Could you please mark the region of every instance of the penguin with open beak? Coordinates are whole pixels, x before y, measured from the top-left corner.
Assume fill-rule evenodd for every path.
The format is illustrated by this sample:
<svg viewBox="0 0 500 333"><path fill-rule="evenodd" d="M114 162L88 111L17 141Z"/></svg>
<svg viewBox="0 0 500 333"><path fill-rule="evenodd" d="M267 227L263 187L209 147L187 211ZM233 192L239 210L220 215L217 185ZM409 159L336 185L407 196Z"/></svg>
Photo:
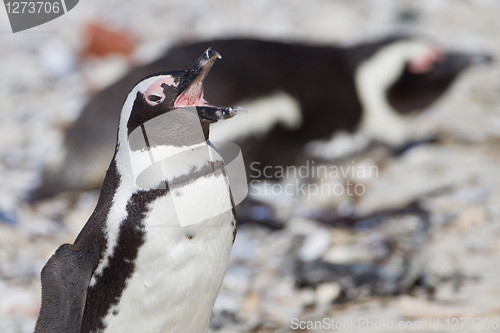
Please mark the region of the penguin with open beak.
<svg viewBox="0 0 500 333"><path fill-rule="evenodd" d="M209 125L217 121L235 116L237 108L212 106L203 97L203 81L220 53L208 48L189 70L162 72L142 79L129 93L122 109L115 152L103 183L97 206L73 244L62 245L48 261L42 271L42 303L35 333L140 332L207 332L212 309L226 270L236 231L236 219L231 192L222 157L209 141ZM153 167L160 162L161 168Z"/></svg>

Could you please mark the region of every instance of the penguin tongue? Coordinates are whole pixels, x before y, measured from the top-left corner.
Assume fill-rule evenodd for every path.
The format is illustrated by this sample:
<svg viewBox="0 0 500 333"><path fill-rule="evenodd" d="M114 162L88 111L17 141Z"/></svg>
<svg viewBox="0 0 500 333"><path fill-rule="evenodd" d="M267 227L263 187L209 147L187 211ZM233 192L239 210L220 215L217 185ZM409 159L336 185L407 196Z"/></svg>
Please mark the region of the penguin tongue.
<svg viewBox="0 0 500 333"><path fill-rule="evenodd" d="M227 107L213 106L208 103L203 97L203 90L201 82L192 85L183 93L177 98L174 104L174 107L180 107L195 106L198 112L198 115L202 118L213 122L224 119L228 119L234 116L242 108L234 107Z"/></svg>
<svg viewBox="0 0 500 333"><path fill-rule="evenodd" d="M177 97L174 103L174 107L198 106L208 105L208 103L203 97L203 84L201 80L197 81L198 82L193 82L184 92Z"/></svg>

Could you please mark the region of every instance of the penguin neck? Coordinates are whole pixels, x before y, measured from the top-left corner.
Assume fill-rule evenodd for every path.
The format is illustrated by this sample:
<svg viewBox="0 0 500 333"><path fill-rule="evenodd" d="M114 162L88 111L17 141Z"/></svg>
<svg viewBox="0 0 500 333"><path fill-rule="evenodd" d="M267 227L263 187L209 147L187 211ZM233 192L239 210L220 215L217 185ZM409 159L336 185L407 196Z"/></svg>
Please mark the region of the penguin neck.
<svg viewBox="0 0 500 333"><path fill-rule="evenodd" d="M218 165L218 168L223 165L223 159L214 147L209 140L195 144L182 146L161 145L137 150L132 150L128 144L118 146L115 158L119 174L120 173L123 183L131 187L136 187L139 189L148 189L155 188L165 183L174 184L180 180L187 181L191 177L198 177L204 172L214 168L214 165Z"/></svg>
<svg viewBox="0 0 500 333"><path fill-rule="evenodd" d="M360 126L360 130L373 138L393 145L397 145L403 143L407 139L409 127L408 120L397 112L388 102L387 95L389 89L401 75L404 69L405 64L412 56L418 52L424 52L423 44L409 41L403 41L385 47L378 51L373 56L361 63L355 74L356 89L360 98L363 110L363 116Z"/></svg>

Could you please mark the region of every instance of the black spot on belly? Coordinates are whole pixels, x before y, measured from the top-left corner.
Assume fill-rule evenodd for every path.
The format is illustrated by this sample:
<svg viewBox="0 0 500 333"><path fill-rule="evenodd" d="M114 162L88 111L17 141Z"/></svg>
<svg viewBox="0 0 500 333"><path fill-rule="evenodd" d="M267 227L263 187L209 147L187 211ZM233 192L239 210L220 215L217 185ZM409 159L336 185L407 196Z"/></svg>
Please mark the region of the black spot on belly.
<svg viewBox="0 0 500 333"><path fill-rule="evenodd" d="M194 235L189 233L188 232L185 236L186 238L190 240L194 238Z"/></svg>

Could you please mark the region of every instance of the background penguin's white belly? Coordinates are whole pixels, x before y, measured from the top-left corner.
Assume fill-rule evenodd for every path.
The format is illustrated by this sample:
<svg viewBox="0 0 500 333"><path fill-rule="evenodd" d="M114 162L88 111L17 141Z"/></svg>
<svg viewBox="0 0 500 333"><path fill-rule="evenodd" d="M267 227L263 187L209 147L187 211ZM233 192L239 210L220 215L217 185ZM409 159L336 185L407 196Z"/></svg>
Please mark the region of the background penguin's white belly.
<svg viewBox="0 0 500 333"><path fill-rule="evenodd" d="M188 333L207 332L212 309L226 270L232 245L234 229L233 225L234 217L231 210L205 221L184 227L180 226L175 212L172 194L154 200L145 221L145 241L139 250L135 263L135 271L129 280L118 305L110 310L104 321L107 326L104 332L184 332ZM183 192L186 196L194 189L203 191L207 189L199 189L200 182L206 183L206 177L202 177L186 186ZM191 210L210 209L212 207L201 207L194 202ZM226 181L222 175L211 179L214 182ZM207 196L217 196L216 192L206 191Z"/></svg>

